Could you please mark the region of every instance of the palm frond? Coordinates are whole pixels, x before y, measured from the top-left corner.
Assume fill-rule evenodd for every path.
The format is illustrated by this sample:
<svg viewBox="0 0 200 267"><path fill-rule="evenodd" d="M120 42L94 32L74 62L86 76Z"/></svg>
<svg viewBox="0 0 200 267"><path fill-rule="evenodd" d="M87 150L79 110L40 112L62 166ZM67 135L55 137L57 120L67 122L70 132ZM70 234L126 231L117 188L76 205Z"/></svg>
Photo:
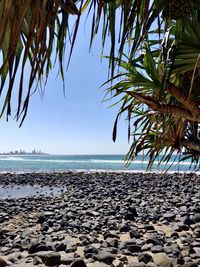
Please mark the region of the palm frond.
<svg viewBox="0 0 200 267"><path fill-rule="evenodd" d="M43 79L43 75L47 79L52 66L52 53L54 49L54 41L56 38L56 58L58 54L61 75L64 80L63 59L68 28L68 18L70 14L77 15L77 26L80 15L78 9L73 1L61 1L57 0L49 1L42 1L38 0L34 1L27 0L27 1L22 0L8 1L2 0L0 3L0 51L2 59L2 63L0 67L1 84L0 85L0 96L4 91L5 99L1 113L2 115L6 109L7 118L11 113L11 101L14 84L17 75L21 76L18 89L17 120L22 115L21 123L22 123L26 115L32 88L37 87L37 84ZM25 70L29 64L30 68L28 85L24 85ZM73 33L75 36L76 32Z"/></svg>

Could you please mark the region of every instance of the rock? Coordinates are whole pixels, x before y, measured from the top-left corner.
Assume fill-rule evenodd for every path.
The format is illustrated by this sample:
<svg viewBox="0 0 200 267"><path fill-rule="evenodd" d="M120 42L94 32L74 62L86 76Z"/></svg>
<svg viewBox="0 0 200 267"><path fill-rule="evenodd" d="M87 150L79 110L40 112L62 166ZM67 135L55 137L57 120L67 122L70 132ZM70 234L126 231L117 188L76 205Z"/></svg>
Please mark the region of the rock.
<svg viewBox="0 0 200 267"><path fill-rule="evenodd" d="M112 173L72 173L53 174L7 174L6 179L4 175L0 173L0 185L6 183L15 185L24 184L47 186L52 188L56 185L68 188L67 193L56 197L37 196L25 198L21 198L17 200L7 199L1 202L0 211L4 221L0 230L0 249L1 255L5 255L7 260L14 252L22 252L27 255L28 250L31 255L24 259L13 258L13 267L30 260L30 264L41 265L41 258L43 263L47 254L60 251L61 259L59 263L68 266L80 257L84 257L84 266L91 267L102 267L111 266L115 267L128 266L128 260L130 266L144 266L148 267L178 265L184 266L185 263L195 264L199 262L200 252L200 226L197 215L200 210L199 200L200 196L200 177L195 174L166 174L160 175L156 174ZM138 253L141 257L142 252L148 254L153 258L147 264L143 261L137 263ZM98 255L100 260L100 254L104 251L103 261L98 261ZM10 230L9 225L13 227L14 235ZM126 257L126 261L122 261L122 257ZM136 218L138 223L133 223ZM9 216L9 220L4 219Z"/></svg>
<svg viewBox="0 0 200 267"><path fill-rule="evenodd" d="M7 259L9 262L16 263L21 259L23 258L21 257L23 257L21 253L17 252L18 253L14 253L10 255Z"/></svg>
<svg viewBox="0 0 200 267"><path fill-rule="evenodd" d="M37 223L41 224L45 222L46 218L45 216L41 215L38 217Z"/></svg>
<svg viewBox="0 0 200 267"><path fill-rule="evenodd" d="M124 263L118 259L115 259L112 263L111 267L124 267Z"/></svg>
<svg viewBox="0 0 200 267"><path fill-rule="evenodd" d="M87 266L84 261L83 259L78 259L74 260L71 264L70 267L87 267Z"/></svg>
<svg viewBox="0 0 200 267"><path fill-rule="evenodd" d="M78 259L76 258L72 255L67 254L63 256L63 254L60 261L60 264L65 265L69 265L76 260Z"/></svg>
<svg viewBox="0 0 200 267"><path fill-rule="evenodd" d="M126 256L122 254L118 254L117 257L122 263L123 261L123 264L127 264L128 263L128 259L127 256Z"/></svg>
<svg viewBox="0 0 200 267"><path fill-rule="evenodd" d="M107 238L106 241L107 245L112 247L116 247L117 248L119 244L119 240L116 238Z"/></svg>
<svg viewBox="0 0 200 267"><path fill-rule="evenodd" d="M66 253L75 252L77 249L77 245L72 243L68 243L70 244L67 244L67 247L65 251Z"/></svg>
<svg viewBox="0 0 200 267"><path fill-rule="evenodd" d="M92 227L92 224L89 222L84 222L86 223L82 223L82 227L85 231L86 230L90 231Z"/></svg>
<svg viewBox="0 0 200 267"><path fill-rule="evenodd" d="M146 240L146 244L150 244L150 243L154 245L155 246L159 245L162 246L162 241L160 239L156 238L149 238Z"/></svg>
<svg viewBox="0 0 200 267"><path fill-rule="evenodd" d="M115 258L112 254L105 250L101 250L101 252L100 250L97 256L98 261L103 262L109 265L111 265Z"/></svg>
<svg viewBox="0 0 200 267"><path fill-rule="evenodd" d="M181 266L185 263L185 259L184 261L183 256L181 256L178 258L177 259L176 263L181 265Z"/></svg>
<svg viewBox="0 0 200 267"><path fill-rule="evenodd" d="M25 263L33 263L33 259L30 257L28 258L26 258ZM41 262L42 264L42 260L40 258ZM17 265L17 264L16 263L16 265ZM15 266L15 265L14 264L14 266ZM13 266L12 265L12 267L13 267Z"/></svg>
<svg viewBox="0 0 200 267"><path fill-rule="evenodd" d="M125 214L124 219L124 220L135 221L135 215L129 212Z"/></svg>
<svg viewBox="0 0 200 267"><path fill-rule="evenodd" d="M130 228L130 226L126 224L121 224L123 225L120 225L119 231L122 232L129 232Z"/></svg>
<svg viewBox="0 0 200 267"><path fill-rule="evenodd" d="M139 262L135 262L134 261L130 262L127 266L128 267L144 267L145 265L146 264Z"/></svg>
<svg viewBox="0 0 200 267"><path fill-rule="evenodd" d="M175 214L171 213L165 213L163 216L163 218L170 222L174 220L176 216Z"/></svg>
<svg viewBox="0 0 200 267"><path fill-rule="evenodd" d="M41 215L38 217L37 223L41 224L45 222L46 221L48 217L56 215L53 213L55 212L46 211L48 212L45 212Z"/></svg>
<svg viewBox="0 0 200 267"><path fill-rule="evenodd" d="M170 266L170 260L168 256L164 253L157 253L152 255L153 259L153 261L157 266L168 267Z"/></svg>
<svg viewBox="0 0 200 267"><path fill-rule="evenodd" d="M167 254L171 254L173 251L172 247L170 246L164 246L163 251Z"/></svg>
<svg viewBox="0 0 200 267"><path fill-rule="evenodd" d="M22 232L21 237L24 238L32 236L34 234L34 230L32 228L28 228L26 229Z"/></svg>
<svg viewBox="0 0 200 267"><path fill-rule="evenodd" d="M41 228L41 232L45 232L49 230L49 225L47 223L43 223L45 224L42 224Z"/></svg>
<svg viewBox="0 0 200 267"><path fill-rule="evenodd" d="M193 236L197 238L200 238L200 227L196 227L193 232Z"/></svg>
<svg viewBox="0 0 200 267"><path fill-rule="evenodd" d="M0 245L1 247L6 245L9 244L9 240L5 238L0 238Z"/></svg>
<svg viewBox="0 0 200 267"><path fill-rule="evenodd" d="M129 242L126 246L126 248L129 252L133 253L142 251L141 250L141 246L140 246L136 244L132 244L130 243L129 245Z"/></svg>
<svg viewBox="0 0 200 267"><path fill-rule="evenodd" d="M141 246L137 244L136 243L136 242L129 240L131 241L124 241L120 242L120 244L118 248L118 249L122 251L126 249L130 252L134 253L135 252L140 252L141 250Z"/></svg>
<svg viewBox="0 0 200 267"><path fill-rule="evenodd" d="M55 252L50 252L46 254L43 259L42 259L45 264L45 265L50 266L59 265L60 263L61 255L59 253Z"/></svg>
<svg viewBox="0 0 200 267"><path fill-rule="evenodd" d="M184 224L180 224L176 225L175 224L174 231L179 232L184 231L188 231L189 230L189 226L183 223Z"/></svg>
<svg viewBox="0 0 200 267"><path fill-rule="evenodd" d="M198 257L200 258L200 247L194 247L193 249Z"/></svg>
<svg viewBox="0 0 200 267"><path fill-rule="evenodd" d="M150 231L154 231L155 229L153 225L145 225L144 228L145 230Z"/></svg>
<svg viewBox="0 0 200 267"><path fill-rule="evenodd" d="M196 213L195 215L194 213L193 219L195 223L196 223L200 222L200 213Z"/></svg>
<svg viewBox="0 0 200 267"><path fill-rule="evenodd" d="M30 240L27 236L25 239L20 240L19 245L20 243L20 251L23 251L28 250L31 245L31 244L35 242L34 240ZM15 243L15 248L17 248L16 244L17 245L16 243Z"/></svg>
<svg viewBox="0 0 200 267"><path fill-rule="evenodd" d="M45 244L39 243L33 243L29 248L28 252L30 253L28 254L33 254L40 251L46 251L50 250Z"/></svg>
<svg viewBox="0 0 200 267"><path fill-rule="evenodd" d="M176 232L172 232L171 234L171 238L172 236L174 240L175 239L179 238L179 234Z"/></svg>
<svg viewBox="0 0 200 267"><path fill-rule="evenodd" d="M55 213L50 211L47 211L43 213L43 214L44 217L48 217L53 216L51 217L55 216Z"/></svg>
<svg viewBox="0 0 200 267"><path fill-rule="evenodd" d="M157 267L157 265L152 262L150 262L145 266L152 267ZM170 265L170 267L171 267L171 266Z"/></svg>
<svg viewBox="0 0 200 267"><path fill-rule="evenodd" d="M99 213L91 210L87 210L89 211L86 211L86 215L97 217L95 216L99 216Z"/></svg>
<svg viewBox="0 0 200 267"><path fill-rule="evenodd" d="M4 267L9 265L8 264L4 259L0 258L0 267Z"/></svg>
<svg viewBox="0 0 200 267"><path fill-rule="evenodd" d="M183 223L186 225L190 225L189 226L195 223L194 220L190 219L191 218L186 218Z"/></svg>
<svg viewBox="0 0 200 267"><path fill-rule="evenodd" d="M98 249L94 246L92 245L88 245L84 247L84 254L89 254L87 253L93 254L97 254L98 253Z"/></svg>
<svg viewBox="0 0 200 267"><path fill-rule="evenodd" d="M150 244L146 244L141 247L141 251L144 252L145 251L149 251L151 249L152 245L151 242Z"/></svg>
<svg viewBox="0 0 200 267"><path fill-rule="evenodd" d="M37 256L36 255L33 259L33 263L34 265L38 265L43 263L41 259L42 258L40 258Z"/></svg>
<svg viewBox="0 0 200 267"><path fill-rule="evenodd" d="M85 264L88 266L86 267L108 267L111 265L108 265L102 262L100 262L96 261L98 262L89 263Z"/></svg>
<svg viewBox="0 0 200 267"><path fill-rule="evenodd" d="M187 263L183 264L183 267L198 267L198 264L197 263L189 262L191 263Z"/></svg>
<svg viewBox="0 0 200 267"><path fill-rule="evenodd" d="M132 206L128 207L128 212L132 214L136 217L138 216L137 211L135 207L130 207Z"/></svg>
<svg viewBox="0 0 200 267"><path fill-rule="evenodd" d="M115 238L119 239L118 235L116 234L114 234L110 232L106 232L103 236L105 240L108 238Z"/></svg>
<svg viewBox="0 0 200 267"><path fill-rule="evenodd" d="M60 244L56 244L55 247L56 252L63 251L65 251L67 249L67 245L63 243L58 243Z"/></svg>
<svg viewBox="0 0 200 267"><path fill-rule="evenodd" d="M151 261L153 260L151 255L147 253L141 253L138 257L138 261L141 262L145 263L146 264Z"/></svg>
<svg viewBox="0 0 200 267"><path fill-rule="evenodd" d="M131 230L129 233L129 234L132 240L133 237L134 238L140 238L141 234L136 230Z"/></svg>
<svg viewBox="0 0 200 267"><path fill-rule="evenodd" d="M151 252L156 253L162 252L163 251L163 247L161 245L158 245L151 247Z"/></svg>

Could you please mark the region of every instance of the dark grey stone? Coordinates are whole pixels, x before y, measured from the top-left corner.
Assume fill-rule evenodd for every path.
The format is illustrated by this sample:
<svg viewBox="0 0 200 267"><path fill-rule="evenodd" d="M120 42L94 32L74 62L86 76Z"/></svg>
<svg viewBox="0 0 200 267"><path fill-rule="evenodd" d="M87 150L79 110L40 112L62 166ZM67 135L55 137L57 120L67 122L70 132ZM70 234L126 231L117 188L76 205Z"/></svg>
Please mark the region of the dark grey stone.
<svg viewBox="0 0 200 267"><path fill-rule="evenodd" d="M149 238L146 240L146 244L150 244L150 243L154 245L155 246L160 245L161 247L163 242L159 239L157 238L155 238L151 237L153 238Z"/></svg>
<svg viewBox="0 0 200 267"><path fill-rule="evenodd" d="M140 246L136 244L127 244L126 247L127 250L132 253L139 252L141 251L141 246Z"/></svg>
<svg viewBox="0 0 200 267"><path fill-rule="evenodd" d="M135 221L135 215L129 212L125 214L124 219L124 220Z"/></svg>
<svg viewBox="0 0 200 267"><path fill-rule="evenodd" d="M31 244L28 250L29 254L31 254L41 251L46 251L50 250L49 247L48 248L45 244L39 243L35 243Z"/></svg>
<svg viewBox="0 0 200 267"><path fill-rule="evenodd" d="M195 215L194 213L193 219L195 223L196 223L200 222L200 213L196 213Z"/></svg>
<svg viewBox="0 0 200 267"><path fill-rule="evenodd" d="M109 265L111 265L115 258L115 256L114 256L109 252L105 250L101 250L101 252L100 250L97 256L98 261L103 262Z"/></svg>
<svg viewBox="0 0 200 267"><path fill-rule="evenodd" d="M136 230L131 230L129 233L129 234L132 240L132 238L140 238L141 236L141 234Z"/></svg>
<svg viewBox="0 0 200 267"><path fill-rule="evenodd" d="M185 267L198 267L198 264L196 263L190 262L192 263L186 263L182 266Z"/></svg>
<svg viewBox="0 0 200 267"><path fill-rule="evenodd" d="M106 241L107 245L112 247L116 247L117 248L119 244L119 240L116 238L107 238Z"/></svg>
<svg viewBox="0 0 200 267"><path fill-rule="evenodd" d="M87 267L87 266L84 261L83 259L78 259L74 260L71 264L70 267Z"/></svg>
<svg viewBox="0 0 200 267"><path fill-rule="evenodd" d="M60 244L56 244L55 247L56 252L63 251L65 251L67 249L67 245L63 243L58 243Z"/></svg>
<svg viewBox="0 0 200 267"><path fill-rule="evenodd" d="M140 262L144 262L146 264L151 261L153 261L153 259L151 255L147 253L141 253L138 257L138 261Z"/></svg>
<svg viewBox="0 0 200 267"><path fill-rule="evenodd" d="M130 228L130 226L126 224L124 224L120 225L120 229L119 227L120 232L129 232Z"/></svg>
<svg viewBox="0 0 200 267"><path fill-rule="evenodd" d="M42 259L45 264L45 265L49 266L53 266L61 264L60 263L61 255L59 253L55 252L49 252L49 253L45 255L43 259Z"/></svg>
<svg viewBox="0 0 200 267"><path fill-rule="evenodd" d="M158 253L163 251L163 247L161 245L158 245L151 247L151 251L154 253Z"/></svg>
<svg viewBox="0 0 200 267"><path fill-rule="evenodd" d="M95 246L91 245L86 245L88 246L84 247L84 254L98 254L98 250Z"/></svg>
<svg viewBox="0 0 200 267"><path fill-rule="evenodd" d="M0 267L4 267L8 266L8 264L4 259L0 258Z"/></svg>
<svg viewBox="0 0 200 267"><path fill-rule="evenodd" d="M45 232L49 230L49 225L47 223L43 223L45 224L42 224L41 228L41 232Z"/></svg>

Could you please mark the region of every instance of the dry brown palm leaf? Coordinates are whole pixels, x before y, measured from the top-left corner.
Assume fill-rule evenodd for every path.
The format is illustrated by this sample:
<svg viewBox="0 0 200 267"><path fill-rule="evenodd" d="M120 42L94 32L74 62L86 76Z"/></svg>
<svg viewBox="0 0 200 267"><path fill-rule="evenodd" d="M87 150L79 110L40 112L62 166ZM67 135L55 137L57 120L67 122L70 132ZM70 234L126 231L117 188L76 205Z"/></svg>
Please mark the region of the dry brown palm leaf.
<svg viewBox="0 0 200 267"><path fill-rule="evenodd" d="M193 117L193 116L190 111L185 108L181 107L182 106L177 106L169 104L161 103L157 102L154 98L150 96L146 96L140 93L138 93L131 91L126 91L126 93L132 96L138 100L142 103L145 104L151 108L151 109L160 113L166 114L170 114L175 117L182 118L193 121L200 120L200 117Z"/></svg>
<svg viewBox="0 0 200 267"><path fill-rule="evenodd" d="M193 120L195 120L199 121L200 119L200 111L198 107L199 106L199 102L197 101L195 101L188 97L189 96L185 93L183 88L175 86L176 85L171 84L167 87L167 91L173 96L191 112L194 118Z"/></svg>

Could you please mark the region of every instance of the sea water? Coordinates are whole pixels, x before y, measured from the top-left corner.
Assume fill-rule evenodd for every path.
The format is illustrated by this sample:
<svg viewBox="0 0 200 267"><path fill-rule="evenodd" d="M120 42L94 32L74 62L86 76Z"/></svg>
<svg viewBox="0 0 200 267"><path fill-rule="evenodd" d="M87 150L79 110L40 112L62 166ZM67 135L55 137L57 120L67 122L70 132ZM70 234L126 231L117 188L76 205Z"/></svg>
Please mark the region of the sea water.
<svg viewBox="0 0 200 267"><path fill-rule="evenodd" d="M0 155L0 172L42 172L65 171L129 171L140 172L146 171L148 163L148 158L144 158L142 155L137 157L131 164L127 166L124 160L125 156L121 155ZM161 171L166 170L174 172L185 172L194 171L190 167L190 161L186 161L179 163L174 156L169 163L163 163L158 166L158 161L155 161L154 165L152 166L151 171ZM197 168L196 171L200 171Z"/></svg>

